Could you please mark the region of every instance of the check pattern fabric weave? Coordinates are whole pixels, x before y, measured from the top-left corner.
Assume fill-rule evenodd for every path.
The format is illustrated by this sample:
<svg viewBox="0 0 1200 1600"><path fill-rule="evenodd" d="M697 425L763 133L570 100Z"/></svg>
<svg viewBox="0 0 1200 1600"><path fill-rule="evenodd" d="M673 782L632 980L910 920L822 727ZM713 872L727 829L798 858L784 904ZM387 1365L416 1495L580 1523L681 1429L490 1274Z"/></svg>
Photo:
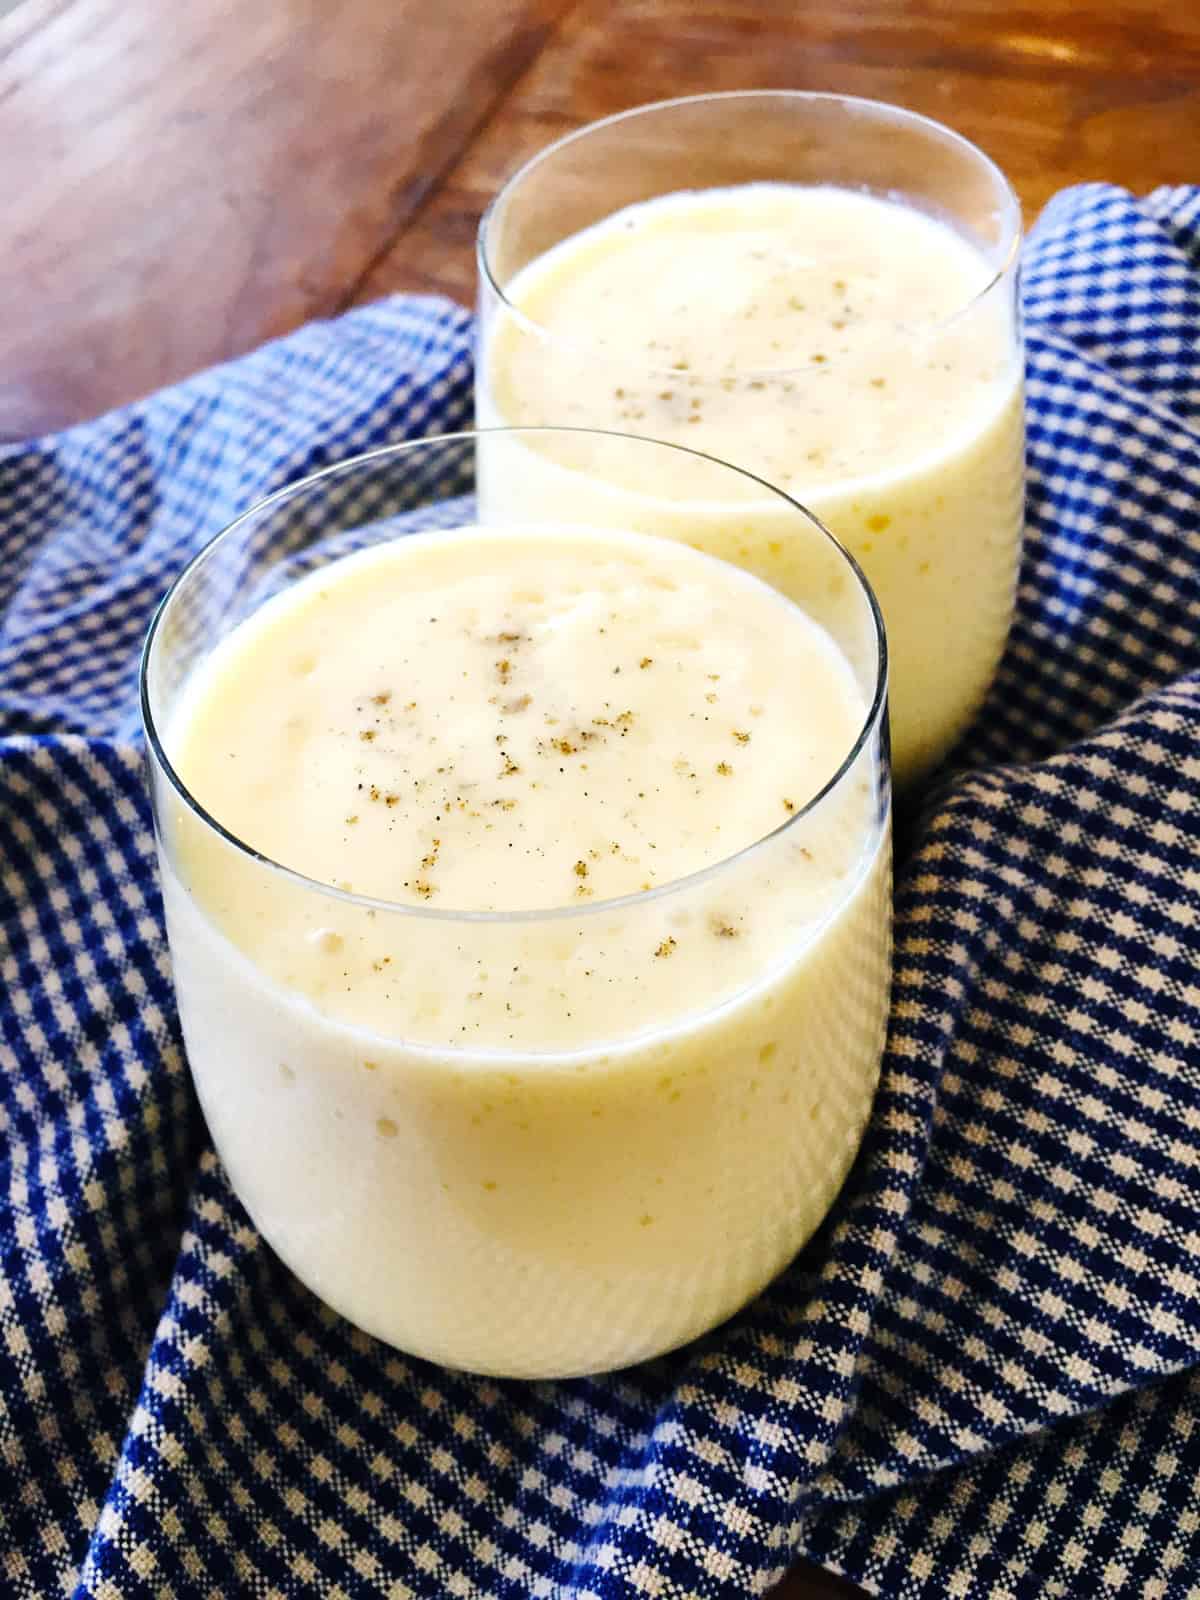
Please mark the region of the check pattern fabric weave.
<svg viewBox="0 0 1200 1600"><path fill-rule="evenodd" d="M155 603L189 556L253 499L371 445L463 426L470 411L470 318L442 301L394 299L300 333L92 424L0 452L0 1590L7 1597L411 1597L721 1600L764 1593L800 1553L896 1600L1200 1599L1200 189L1159 190L1146 201L1097 184L1059 195L1030 238L1024 277L1029 367L1030 487L1027 545L1012 642L986 708L927 801L897 882L896 987L884 1074L862 1154L828 1223L788 1272L733 1322L674 1357L609 1377L550 1384L497 1383L447 1372L386 1349L324 1309L272 1256L240 1208L207 1142L182 1055L159 905L137 706L137 655Z"/></svg>

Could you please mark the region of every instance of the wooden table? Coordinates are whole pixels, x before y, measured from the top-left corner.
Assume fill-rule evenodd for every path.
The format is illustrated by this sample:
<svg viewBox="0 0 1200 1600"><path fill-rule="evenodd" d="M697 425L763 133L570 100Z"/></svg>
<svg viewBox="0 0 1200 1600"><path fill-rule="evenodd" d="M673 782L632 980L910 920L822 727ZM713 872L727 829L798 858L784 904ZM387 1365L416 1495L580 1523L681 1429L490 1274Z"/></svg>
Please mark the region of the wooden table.
<svg viewBox="0 0 1200 1600"><path fill-rule="evenodd" d="M1029 219L1064 184L1103 177L1135 189L1200 178L1200 6L1135 0L810 0L280 0L187 0L28 0L0 22L0 439L25 436L94 414L297 325L393 290L419 289L472 299L474 230L483 204L522 159L571 128L639 102L714 89L773 87L829 89L892 100L950 123L989 151L1015 180ZM796 1569L779 1590L779 1600L819 1600L858 1592L816 1571Z"/></svg>
<svg viewBox="0 0 1200 1600"><path fill-rule="evenodd" d="M1149 0L741 0L337 0L186 0L26 0L0 22L0 438L20 437L93 414L297 325L391 290L418 288L472 298L474 233L481 206L521 160L570 128L642 101L711 89L760 86L836 89L895 101L949 122L988 150L1013 175L1030 219L1057 187L1104 177L1136 189L1200 177L1200 5Z"/></svg>

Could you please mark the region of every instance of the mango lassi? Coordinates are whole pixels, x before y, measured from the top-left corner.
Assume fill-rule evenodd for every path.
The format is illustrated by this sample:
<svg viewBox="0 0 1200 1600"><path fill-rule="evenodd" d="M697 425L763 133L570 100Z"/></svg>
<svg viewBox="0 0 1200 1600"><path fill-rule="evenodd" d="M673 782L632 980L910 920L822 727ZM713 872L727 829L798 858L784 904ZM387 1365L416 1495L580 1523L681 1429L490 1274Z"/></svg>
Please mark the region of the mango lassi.
<svg viewBox="0 0 1200 1600"><path fill-rule="evenodd" d="M582 529L526 527L409 535L339 558L266 601L212 650L183 688L162 739L183 790L159 790L164 897L188 1056L213 1137L235 1188L268 1241L311 1288L363 1328L408 1351L461 1368L517 1376L565 1375L627 1364L680 1344L730 1314L786 1263L819 1223L850 1166L876 1083L889 985L889 817L871 710L842 651L816 622L756 579L675 542Z"/></svg>
<svg viewBox="0 0 1200 1600"><path fill-rule="evenodd" d="M644 435L718 454L793 495L823 520L860 561L876 592L889 634L893 755L898 782L912 782L943 757L978 708L1002 651L1011 616L1022 527L1023 459L1022 365L1013 298L983 253L946 223L898 201L836 187L765 182L660 196L619 211L530 260L493 294L485 288L476 399L481 425L577 424ZM481 479L481 512L503 522L523 507L670 535L742 565L799 600L808 590L807 550L788 540L779 499L680 507L687 488L673 480L669 461L652 485L623 476L599 455L550 438L543 446L505 453Z"/></svg>

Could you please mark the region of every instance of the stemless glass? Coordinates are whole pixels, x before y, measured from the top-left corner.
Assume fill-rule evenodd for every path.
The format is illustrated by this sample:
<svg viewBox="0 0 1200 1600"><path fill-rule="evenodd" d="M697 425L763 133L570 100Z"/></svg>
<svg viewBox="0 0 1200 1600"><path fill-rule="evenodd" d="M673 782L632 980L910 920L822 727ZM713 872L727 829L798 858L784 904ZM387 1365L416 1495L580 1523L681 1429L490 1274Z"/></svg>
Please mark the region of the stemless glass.
<svg viewBox="0 0 1200 1600"><path fill-rule="evenodd" d="M910 785L944 757L984 699L1011 622L1023 524L1023 362L1018 301L1019 205L1004 175L982 152L946 128L896 107L828 94L747 91L659 103L613 117L562 139L519 169L487 211L479 232L480 338L476 394L480 425L566 424L624 429L710 451L797 495L859 559L878 597L889 636L892 757L898 786ZM684 494L668 472L645 484L575 463L566 473L552 443L528 453L515 488L576 509L598 498L597 518L678 536L744 566L800 600L807 589L778 503L765 496L733 526L717 508L673 506ZM817 221L783 239L780 186L851 194L904 203L906 224L932 219L902 251L872 235L881 208L864 225L861 254L845 277ZM919 291L939 242L968 264L970 289L922 317L871 309L879 281L906 303ZM657 253L645 271L605 279L622 246L614 214L657 201ZM836 292L833 317L816 336L802 315ZM482 504L503 516L508 482L482 485ZM734 229L752 227L743 257L729 256ZM690 317L699 359L674 339ZM762 282L774 297L768 317L756 299Z"/></svg>
<svg viewBox="0 0 1200 1600"><path fill-rule="evenodd" d="M762 1287L804 1243L833 1200L856 1151L877 1080L886 1018L890 959L890 800L885 718L886 654L875 600L853 561L797 503L731 467L695 453L637 438L529 433L462 434L390 447L324 470L252 508L199 553L169 590L150 629L142 664L142 698L166 917L188 1060L213 1139L234 1188L267 1241L312 1290L361 1327L404 1350L461 1368L509 1376L560 1376L612 1368L666 1351L718 1323ZM475 453L493 468L550 445L596 449L631 482L669 470L702 502L770 499L789 538L810 548L811 611L851 667L862 709L824 786L766 836L683 880L613 900L485 911L383 901L352 885L319 882L249 846L223 823L220 796L191 794L179 771L182 732L224 640L261 607L344 555L423 532L473 524ZM458 1022L484 971L489 1004L501 1018L464 1040ZM339 979L316 991L302 955L318 941L338 952ZM585 978L606 999L581 1037L569 1003ZM781 600L777 673L787 673L786 634L798 607ZM534 530L547 519L538 503L512 514L513 525ZM679 549L634 535L635 542L679 561ZM555 509L555 548L573 529ZM713 568L745 592L745 574Z"/></svg>

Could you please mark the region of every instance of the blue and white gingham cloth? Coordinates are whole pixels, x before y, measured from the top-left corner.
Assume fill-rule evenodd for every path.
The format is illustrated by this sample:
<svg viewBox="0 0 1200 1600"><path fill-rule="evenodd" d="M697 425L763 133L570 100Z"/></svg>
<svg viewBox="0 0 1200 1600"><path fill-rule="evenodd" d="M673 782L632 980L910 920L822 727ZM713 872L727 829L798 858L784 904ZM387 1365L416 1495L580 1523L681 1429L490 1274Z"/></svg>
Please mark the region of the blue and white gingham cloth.
<svg viewBox="0 0 1200 1600"><path fill-rule="evenodd" d="M762 1593L800 1552L892 1598L1186 1600L1200 1584L1200 189L1161 190L1145 202L1096 184L1060 195L1031 238L1024 280L1029 333L1031 506L1018 618L1001 675L952 776L934 793L899 881L895 1003L883 1079L864 1152L829 1223L793 1267L734 1322L675 1357L609 1378L539 1385L472 1380L390 1352L328 1312L287 1273L249 1225L208 1145L184 1067L161 922L135 701L137 652L156 599L190 554L251 500L335 458L468 420L470 319L444 302L397 299L315 327L102 420L0 455L0 1595L118 1597L740 1597Z"/></svg>

